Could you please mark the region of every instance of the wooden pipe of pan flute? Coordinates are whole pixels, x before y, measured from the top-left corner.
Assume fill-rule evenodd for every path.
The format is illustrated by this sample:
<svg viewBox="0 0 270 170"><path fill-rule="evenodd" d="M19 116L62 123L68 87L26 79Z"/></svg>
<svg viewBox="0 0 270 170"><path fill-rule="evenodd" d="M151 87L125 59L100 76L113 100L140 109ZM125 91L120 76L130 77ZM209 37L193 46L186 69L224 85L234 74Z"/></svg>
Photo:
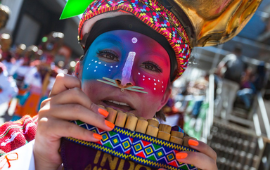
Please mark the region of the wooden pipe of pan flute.
<svg viewBox="0 0 270 170"><path fill-rule="evenodd" d="M157 119L153 118L148 120L148 124L152 126L157 127L159 126L159 123Z"/></svg>
<svg viewBox="0 0 270 170"><path fill-rule="evenodd" d="M171 131L171 136L174 136L179 138L183 138L184 137L184 133L176 131Z"/></svg>
<svg viewBox="0 0 270 170"><path fill-rule="evenodd" d="M125 128L130 130L133 131L135 130L138 119L138 118L133 115L130 114L130 116L129 114L126 122Z"/></svg>
<svg viewBox="0 0 270 170"><path fill-rule="evenodd" d="M170 138L170 142L180 145L184 144L183 143L183 139L179 138L175 136L171 136Z"/></svg>
<svg viewBox="0 0 270 170"><path fill-rule="evenodd" d="M148 125L147 129L146 134L153 137L157 137L158 131L158 127L152 126L153 125Z"/></svg>
<svg viewBox="0 0 270 170"><path fill-rule="evenodd" d="M107 109L109 113L108 117L106 118L109 122L114 123L117 115L117 111L112 108L107 108Z"/></svg>
<svg viewBox="0 0 270 170"><path fill-rule="evenodd" d="M162 139L168 141L169 141L170 137L170 133L165 132L163 131L159 131L158 134L157 138Z"/></svg>
<svg viewBox="0 0 270 170"><path fill-rule="evenodd" d="M159 127L159 131L161 131L166 132L170 134L171 130L171 126L164 124L160 124ZM169 139L168 138L168 140L169 140Z"/></svg>
<svg viewBox="0 0 270 170"><path fill-rule="evenodd" d="M118 111L117 117L116 118L115 125L123 128L125 125L126 120L127 118L127 114L122 112L123 111Z"/></svg>
<svg viewBox="0 0 270 170"><path fill-rule="evenodd" d="M137 123L136 130L134 131L145 134L146 130L147 130L148 122L148 121L143 118L139 118Z"/></svg>
<svg viewBox="0 0 270 170"><path fill-rule="evenodd" d="M184 139L184 144L183 145L187 147L190 147L188 143L188 140L191 139L197 140L198 139L188 136L186 136L182 139Z"/></svg>
<svg viewBox="0 0 270 170"><path fill-rule="evenodd" d="M127 113L126 112L127 116L136 116L132 113L128 112Z"/></svg>

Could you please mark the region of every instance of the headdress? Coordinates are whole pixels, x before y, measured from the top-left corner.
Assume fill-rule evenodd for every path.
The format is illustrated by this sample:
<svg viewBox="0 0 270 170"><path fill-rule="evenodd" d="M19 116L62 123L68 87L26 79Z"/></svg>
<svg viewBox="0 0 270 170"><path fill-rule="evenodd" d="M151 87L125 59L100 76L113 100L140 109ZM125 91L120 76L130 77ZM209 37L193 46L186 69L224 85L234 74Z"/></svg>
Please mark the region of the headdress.
<svg viewBox="0 0 270 170"><path fill-rule="evenodd" d="M199 1L195 0L111 0L107 1L103 0L97 0L90 3L89 1L85 1L69 0L61 16L62 19L77 15L84 12L79 25L79 40L83 45L84 35L89 32L94 23L88 24L87 21L91 19L100 17L100 19L116 16L119 11L133 15L157 32L165 37L171 46L175 53L178 67L175 78L178 78L184 71L187 66L192 47L199 46L203 46L216 45L228 41L240 32L250 19L260 4L261 0L222 0L218 1L214 0L203 0Z"/></svg>

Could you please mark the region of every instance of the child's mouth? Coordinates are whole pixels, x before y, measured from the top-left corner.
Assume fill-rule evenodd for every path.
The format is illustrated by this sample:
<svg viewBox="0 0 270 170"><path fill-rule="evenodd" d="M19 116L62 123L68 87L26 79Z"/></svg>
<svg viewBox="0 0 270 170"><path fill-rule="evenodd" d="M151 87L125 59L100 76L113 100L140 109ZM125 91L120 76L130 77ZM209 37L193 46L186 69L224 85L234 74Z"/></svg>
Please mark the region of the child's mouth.
<svg viewBox="0 0 270 170"><path fill-rule="evenodd" d="M102 102L105 103L105 106L110 107L114 109L123 111L124 112L128 112L134 110L134 109L127 104L127 103L115 101L116 100L106 100Z"/></svg>

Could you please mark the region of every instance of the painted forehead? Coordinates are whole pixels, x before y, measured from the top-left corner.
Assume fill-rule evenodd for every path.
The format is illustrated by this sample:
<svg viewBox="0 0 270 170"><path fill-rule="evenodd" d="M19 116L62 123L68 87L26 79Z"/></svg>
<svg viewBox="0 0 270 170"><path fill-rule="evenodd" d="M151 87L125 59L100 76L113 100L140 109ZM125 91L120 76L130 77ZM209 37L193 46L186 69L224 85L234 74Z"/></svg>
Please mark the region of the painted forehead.
<svg viewBox="0 0 270 170"><path fill-rule="evenodd" d="M112 47L116 47L120 50L128 52L133 49L135 52L139 52L142 54L152 56L150 55L154 55L156 60L162 60L165 64L169 66L169 59L167 51L157 42L153 39L145 35L133 31L123 30L114 30L116 31L111 31L104 33L97 37L93 44L96 45L101 46L106 44L103 43L110 43L114 46Z"/></svg>
<svg viewBox="0 0 270 170"><path fill-rule="evenodd" d="M154 40L142 34L130 31L112 31L102 34L96 38L90 47L87 53L87 58L85 64L83 78L85 80L97 80L101 82L106 83L112 85L116 87L115 80L120 80L121 86L117 86L123 89L128 83L137 86L136 92L141 91L144 89L148 92L158 92L161 94L165 92L166 86L169 79L170 65L169 57L165 49L158 43ZM112 54L112 51L117 52ZM115 58L112 61L111 58ZM142 89L137 87L143 87Z"/></svg>

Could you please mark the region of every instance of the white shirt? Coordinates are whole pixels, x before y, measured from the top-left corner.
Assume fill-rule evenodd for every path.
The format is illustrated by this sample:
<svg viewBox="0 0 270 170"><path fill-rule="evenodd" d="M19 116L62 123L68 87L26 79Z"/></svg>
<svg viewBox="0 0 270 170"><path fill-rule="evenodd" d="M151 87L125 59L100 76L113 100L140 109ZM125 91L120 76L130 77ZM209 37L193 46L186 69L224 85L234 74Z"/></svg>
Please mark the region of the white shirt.
<svg viewBox="0 0 270 170"><path fill-rule="evenodd" d="M18 92L18 89L14 80L10 77L8 77L8 74L6 70L2 70L4 71L0 74L0 87L2 91L1 93L0 91L0 104L7 102L9 102L12 98L16 96Z"/></svg>
<svg viewBox="0 0 270 170"><path fill-rule="evenodd" d="M4 60L4 61L1 62L6 66L6 69L8 73L8 75L13 75L11 73L12 67L13 69L13 64Z"/></svg>

